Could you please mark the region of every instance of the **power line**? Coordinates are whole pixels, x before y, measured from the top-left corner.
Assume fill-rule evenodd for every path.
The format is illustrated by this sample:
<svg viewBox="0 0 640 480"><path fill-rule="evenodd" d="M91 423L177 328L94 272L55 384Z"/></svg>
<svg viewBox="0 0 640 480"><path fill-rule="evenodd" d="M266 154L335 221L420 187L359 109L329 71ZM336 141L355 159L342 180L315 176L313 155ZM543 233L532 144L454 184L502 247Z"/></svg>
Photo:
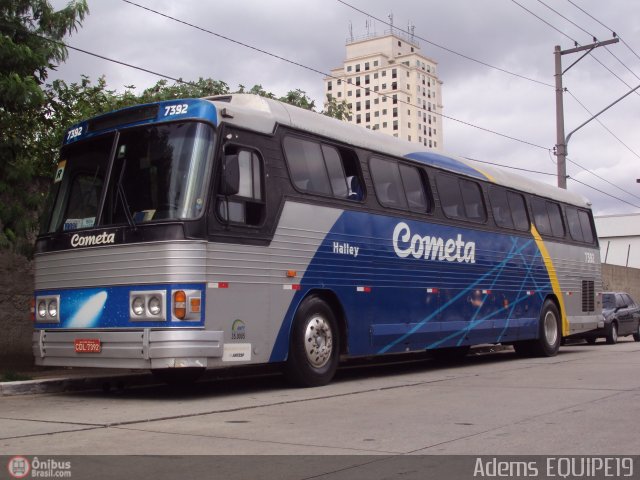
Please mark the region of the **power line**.
<svg viewBox="0 0 640 480"><path fill-rule="evenodd" d="M330 74L278 55L218 33L212 31L147 7L136 3L130 0L121 0L124 2L168 19L188 26L250 49L314 72L335 80L343 79ZM548 147L543 146L477 125L444 114L440 112L430 112L433 114L473 128L493 134L537 148L548 150ZM392 98L388 95L374 91L367 87L357 86L353 87L387 98ZM414 107L415 105L396 98L396 102Z"/></svg>
<svg viewBox="0 0 640 480"><path fill-rule="evenodd" d="M598 118L595 118L596 121L621 144L626 148L635 156L640 160L640 155L637 153L617 136ZM565 91L571 95L576 102L588 113L593 117L593 113L569 90L567 88Z"/></svg>
<svg viewBox="0 0 640 480"><path fill-rule="evenodd" d="M625 200L615 196L609 193L592 186L573 177L569 176L568 175L568 179L578 183L598 192L605 195L624 203L633 207L636 208L640 209L640 206L636 205Z"/></svg>
<svg viewBox="0 0 640 480"><path fill-rule="evenodd" d="M515 4L548 26L559 33L573 42L578 45L577 41L556 27L521 4L514 0L510 0Z"/></svg>
<svg viewBox="0 0 640 480"><path fill-rule="evenodd" d="M343 0L336 0L340 3L385 25L389 26L423 41L428 44L465 59L512 76L516 77L535 83L554 88L554 85L507 70L474 58L441 45L420 36L398 27L392 24L350 4Z"/></svg>
<svg viewBox="0 0 640 480"><path fill-rule="evenodd" d="M529 169L503 164L481 160L469 157L463 157L469 160L481 163L504 168L533 173L550 176L555 176L558 174L554 173L546 172Z"/></svg>
<svg viewBox="0 0 640 480"><path fill-rule="evenodd" d="M607 180L601 176L590 170L585 167L577 162L567 158L568 161L573 164L580 168L584 171L598 178L608 184L629 195L639 200L640 200L640 197L622 188Z"/></svg>
<svg viewBox="0 0 640 480"><path fill-rule="evenodd" d="M579 10L606 29L614 34L616 33L613 29L609 27L589 13L571 0L567 0L569 3ZM628 44L624 40L619 34L618 37L623 44L640 60L640 55Z"/></svg>

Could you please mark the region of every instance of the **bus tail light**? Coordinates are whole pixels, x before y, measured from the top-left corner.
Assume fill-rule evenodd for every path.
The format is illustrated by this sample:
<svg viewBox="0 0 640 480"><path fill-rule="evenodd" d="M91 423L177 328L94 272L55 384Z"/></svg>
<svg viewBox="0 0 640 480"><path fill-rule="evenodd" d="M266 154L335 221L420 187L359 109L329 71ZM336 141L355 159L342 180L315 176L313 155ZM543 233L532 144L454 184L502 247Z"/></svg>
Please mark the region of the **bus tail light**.
<svg viewBox="0 0 640 480"><path fill-rule="evenodd" d="M173 298L174 316L180 320L184 320L186 316L186 295L183 290L179 290L174 292Z"/></svg>
<svg viewBox="0 0 640 480"><path fill-rule="evenodd" d="M30 313L31 319L34 323L35 321L35 310L36 306L35 303L35 299L33 296L30 301Z"/></svg>

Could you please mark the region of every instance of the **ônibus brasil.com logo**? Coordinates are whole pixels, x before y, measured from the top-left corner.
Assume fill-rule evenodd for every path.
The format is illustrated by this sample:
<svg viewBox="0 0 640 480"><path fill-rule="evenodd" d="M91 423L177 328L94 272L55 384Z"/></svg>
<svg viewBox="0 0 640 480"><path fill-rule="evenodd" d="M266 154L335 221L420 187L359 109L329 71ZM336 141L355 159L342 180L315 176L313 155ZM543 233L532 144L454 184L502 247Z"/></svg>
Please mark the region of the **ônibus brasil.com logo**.
<svg viewBox="0 0 640 480"><path fill-rule="evenodd" d="M23 456L15 456L10 458L7 467L9 474L14 478L21 479L25 478L31 473L30 477L47 478L71 478L71 461L60 461L52 459L48 459L42 460L35 456L30 460Z"/></svg>
<svg viewBox="0 0 640 480"><path fill-rule="evenodd" d="M27 458L20 456L13 456L9 461L7 466L9 474L14 478L25 478L30 472L31 468L29 460Z"/></svg>

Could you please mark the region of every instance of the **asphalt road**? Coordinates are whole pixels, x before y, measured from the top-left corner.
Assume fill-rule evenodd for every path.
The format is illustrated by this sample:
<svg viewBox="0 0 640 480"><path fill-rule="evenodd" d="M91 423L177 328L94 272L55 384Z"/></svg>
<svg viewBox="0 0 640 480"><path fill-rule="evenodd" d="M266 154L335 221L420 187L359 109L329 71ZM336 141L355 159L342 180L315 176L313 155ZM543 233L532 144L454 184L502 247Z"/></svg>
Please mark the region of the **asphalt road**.
<svg viewBox="0 0 640 480"><path fill-rule="evenodd" d="M623 338L618 345L568 345L554 358L520 359L511 351L468 356L463 362L444 364L429 359L380 365L366 363L342 368L331 385L313 389L292 389L276 375L248 376L203 382L186 389L157 386L134 386L106 391L0 397L0 455L47 455L96 454L161 455L314 454L387 455L428 454L508 455L559 454L640 455L640 437L636 421L640 401L640 344Z"/></svg>

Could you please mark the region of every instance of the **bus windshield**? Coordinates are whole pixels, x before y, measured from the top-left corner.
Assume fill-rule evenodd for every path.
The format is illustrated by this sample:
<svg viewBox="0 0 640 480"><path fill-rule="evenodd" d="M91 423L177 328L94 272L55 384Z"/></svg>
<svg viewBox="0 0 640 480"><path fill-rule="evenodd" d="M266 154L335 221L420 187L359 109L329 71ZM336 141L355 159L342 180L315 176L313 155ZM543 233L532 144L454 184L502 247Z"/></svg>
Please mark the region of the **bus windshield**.
<svg viewBox="0 0 640 480"><path fill-rule="evenodd" d="M54 182L48 211L44 217L41 233L45 233L94 227L99 216L98 208L103 194L105 199L100 225L137 224L154 221L193 219L199 217L205 205L205 195L215 136L211 127L203 123L185 122L137 127L121 131L114 151L114 133L64 147ZM110 177L106 179L111 151L115 152Z"/></svg>

